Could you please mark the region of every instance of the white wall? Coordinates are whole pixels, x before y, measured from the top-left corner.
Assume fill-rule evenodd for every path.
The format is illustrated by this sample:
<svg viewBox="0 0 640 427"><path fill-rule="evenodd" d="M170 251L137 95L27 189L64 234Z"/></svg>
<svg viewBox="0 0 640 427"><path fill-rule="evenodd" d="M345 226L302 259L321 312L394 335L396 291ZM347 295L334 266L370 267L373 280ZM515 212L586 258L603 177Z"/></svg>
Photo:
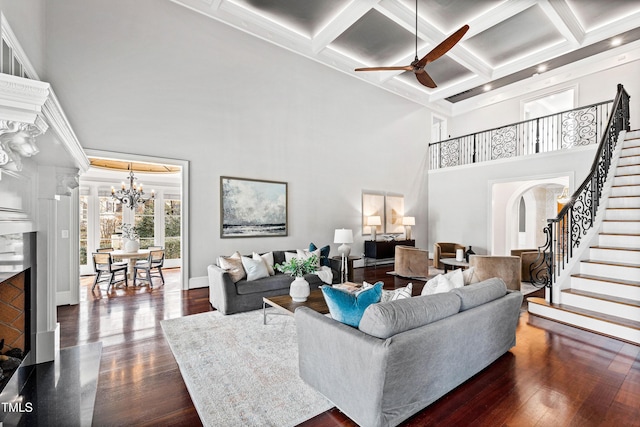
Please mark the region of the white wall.
<svg viewBox="0 0 640 427"><path fill-rule="evenodd" d="M429 172L429 224L428 247L432 248L434 242L455 242L467 246L471 245L477 254L491 254L492 212L492 187L494 183L516 181L529 181L534 177L546 179L556 176L569 176L575 173L575 186L579 185L586 176L592 164L596 146L588 146L562 152L557 152L528 156L514 160L501 160L471 165L441 169Z"/></svg>
<svg viewBox="0 0 640 427"><path fill-rule="evenodd" d="M47 11L47 73L83 147L190 161L190 277L205 276L206 266L221 254L302 247L312 241L321 246L332 241L334 228L354 228L354 254L363 251L360 208L362 188L405 194L405 207L426 216L425 149L430 129L429 110L265 42L164 0L89 2L81 0L58 0ZM219 179L221 175L282 181L289 183L289 237L227 240L219 238ZM419 245L426 245L425 221L412 229Z"/></svg>
<svg viewBox="0 0 640 427"><path fill-rule="evenodd" d="M484 108L480 108L468 113L458 115L450 119L449 126L449 133L452 137L456 137L521 121L521 100L533 98L540 95L557 91L563 88L577 87L577 107L615 99L618 83L624 84L625 89L631 96L630 103L631 125L632 129L640 127L640 100L637 95L640 91L640 82L637 77L640 73L640 60L623 65L560 84L503 101Z"/></svg>

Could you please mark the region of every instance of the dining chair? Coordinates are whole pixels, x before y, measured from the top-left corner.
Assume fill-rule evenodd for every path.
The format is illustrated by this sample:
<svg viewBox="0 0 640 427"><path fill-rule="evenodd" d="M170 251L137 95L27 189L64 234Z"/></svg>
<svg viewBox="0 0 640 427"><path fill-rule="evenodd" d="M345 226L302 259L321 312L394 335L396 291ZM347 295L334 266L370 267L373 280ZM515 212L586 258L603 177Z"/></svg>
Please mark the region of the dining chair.
<svg viewBox="0 0 640 427"><path fill-rule="evenodd" d="M113 263L111 255L109 252L97 252L93 254L94 268L96 275L92 290L93 291L100 281L108 281L107 291L109 291L110 286L118 282L124 281L126 286L128 287L128 280L127 276L128 268L127 264ZM116 280L116 273L122 273L124 277L120 280Z"/></svg>
<svg viewBox="0 0 640 427"><path fill-rule="evenodd" d="M163 264L165 255L164 250L151 250L147 259L136 262L134 269L134 286L136 286L136 280L138 280L138 273L140 269L146 273L144 278L140 277L140 279L148 281L150 287L153 287L152 277L160 277L163 285L165 282L162 271ZM153 270L157 268L158 274L152 276L151 270Z"/></svg>
<svg viewBox="0 0 640 427"><path fill-rule="evenodd" d="M165 249L161 246L149 246L147 249L151 251L156 250L161 250Z"/></svg>
<svg viewBox="0 0 640 427"><path fill-rule="evenodd" d="M102 248L98 248L97 247L96 252L100 253L103 252L111 252L115 249L112 247L103 247Z"/></svg>

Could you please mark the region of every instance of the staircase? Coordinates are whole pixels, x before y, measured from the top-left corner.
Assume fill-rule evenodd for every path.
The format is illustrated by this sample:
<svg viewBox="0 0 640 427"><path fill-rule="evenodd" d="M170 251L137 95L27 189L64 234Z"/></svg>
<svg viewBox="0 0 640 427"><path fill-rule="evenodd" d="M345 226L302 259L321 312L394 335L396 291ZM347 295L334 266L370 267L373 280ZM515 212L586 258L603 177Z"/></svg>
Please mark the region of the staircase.
<svg viewBox="0 0 640 427"><path fill-rule="evenodd" d="M586 257L579 264L579 272L570 276L570 287L561 291L559 302L550 304L543 298L528 298L528 310L530 314L552 319L564 323L637 344L640 344L640 130L627 133L616 170L610 195L607 201L604 217L598 233L591 243Z"/></svg>

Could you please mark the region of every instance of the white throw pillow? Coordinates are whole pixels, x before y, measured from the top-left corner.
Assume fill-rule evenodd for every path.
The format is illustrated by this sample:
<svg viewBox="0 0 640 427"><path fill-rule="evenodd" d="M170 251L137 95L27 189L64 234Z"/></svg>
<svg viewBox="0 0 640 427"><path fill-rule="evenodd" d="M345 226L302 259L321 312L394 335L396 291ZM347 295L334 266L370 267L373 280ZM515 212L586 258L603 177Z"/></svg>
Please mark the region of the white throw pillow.
<svg viewBox="0 0 640 427"><path fill-rule="evenodd" d="M285 257L285 262L287 262L287 263L291 261L291 259L296 258L298 257L296 253L288 252L286 252L284 253Z"/></svg>
<svg viewBox="0 0 640 427"><path fill-rule="evenodd" d="M454 288L459 288L463 287L465 283L464 280L463 270L461 269L456 269L444 275L444 277L451 281L452 285L453 283Z"/></svg>
<svg viewBox="0 0 640 427"><path fill-rule="evenodd" d="M242 265L247 275L247 281L253 281L262 278L268 277L269 275L265 262L261 259L259 260L255 260L251 258L243 256L241 257Z"/></svg>
<svg viewBox="0 0 640 427"><path fill-rule="evenodd" d="M434 290L434 294L449 292L450 291L456 287L452 281L448 279L445 275L442 275L438 276L438 282L436 287Z"/></svg>
<svg viewBox="0 0 640 427"><path fill-rule="evenodd" d="M269 252L261 255L255 252L253 252L252 258L257 261L258 260L262 260L265 264L268 272L271 277L273 274L274 276L275 272L273 268L274 263L273 252Z"/></svg>
<svg viewBox="0 0 640 427"><path fill-rule="evenodd" d="M438 284L439 278L443 274L438 274L438 275L431 279L426 282L422 290L421 295L430 295L434 294L434 292Z"/></svg>
<svg viewBox="0 0 640 427"><path fill-rule="evenodd" d="M393 290L385 290L383 289L382 293L381 302L393 301L401 299L410 298L412 297L412 288L413 286L411 282L405 287L400 288Z"/></svg>
<svg viewBox="0 0 640 427"><path fill-rule="evenodd" d="M302 260L305 260L309 258L314 255L316 256L316 267L320 268L320 249L318 249L314 251L310 251L306 249L297 249L297 257Z"/></svg>
<svg viewBox="0 0 640 427"><path fill-rule="evenodd" d="M477 283L480 281L475 273L475 267L471 267L463 271L464 285L468 285L470 284Z"/></svg>

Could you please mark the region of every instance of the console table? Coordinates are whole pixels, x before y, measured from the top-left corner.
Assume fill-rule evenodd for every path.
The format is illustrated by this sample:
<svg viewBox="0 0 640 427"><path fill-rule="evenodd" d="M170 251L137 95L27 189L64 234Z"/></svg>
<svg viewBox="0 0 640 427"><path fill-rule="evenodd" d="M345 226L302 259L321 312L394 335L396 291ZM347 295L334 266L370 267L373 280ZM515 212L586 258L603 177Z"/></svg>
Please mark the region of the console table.
<svg viewBox="0 0 640 427"><path fill-rule="evenodd" d="M365 241L365 246L364 257L373 259L376 261L382 259L395 258L395 246L410 246L415 247L415 240L404 240L382 241L375 241Z"/></svg>

